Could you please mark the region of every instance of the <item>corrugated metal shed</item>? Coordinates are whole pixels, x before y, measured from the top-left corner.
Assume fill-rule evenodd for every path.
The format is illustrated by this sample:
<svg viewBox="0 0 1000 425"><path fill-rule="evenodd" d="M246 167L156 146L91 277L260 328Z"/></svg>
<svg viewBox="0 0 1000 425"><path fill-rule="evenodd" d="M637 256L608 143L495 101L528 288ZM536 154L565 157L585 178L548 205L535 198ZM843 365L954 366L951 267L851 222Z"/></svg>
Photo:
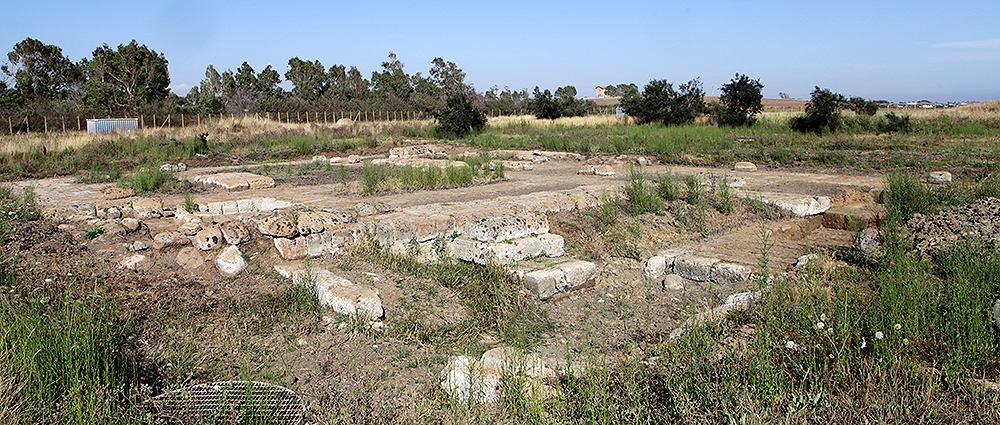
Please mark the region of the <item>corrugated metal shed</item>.
<svg viewBox="0 0 1000 425"><path fill-rule="evenodd" d="M138 131L138 118L114 118L112 119L88 119L87 122L88 134L102 134L114 132L121 132Z"/></svg>

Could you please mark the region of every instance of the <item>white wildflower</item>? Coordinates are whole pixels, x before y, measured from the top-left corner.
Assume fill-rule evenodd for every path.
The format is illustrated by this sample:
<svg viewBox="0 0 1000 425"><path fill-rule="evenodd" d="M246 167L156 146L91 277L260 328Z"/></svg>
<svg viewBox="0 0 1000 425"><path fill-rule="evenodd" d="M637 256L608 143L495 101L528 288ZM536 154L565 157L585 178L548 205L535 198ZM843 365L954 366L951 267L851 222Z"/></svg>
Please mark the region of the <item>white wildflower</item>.
<svg viewBox="0 0 1000 425"><path fill-rule="evenodd" d="M865 338L862 337L862 340L861 349L865 349L867 345Z"/></svg>
<svg viewBox="0 0 1000 425"><path fill-rule="evenodd" d="M901 328L901 324L897 323L894 325L894 329L896 330L900 330Z"/></svg>
<svg viewBox="0 0 1000 425"><path fill-rule="evenodd" d="M825 325L823 321L822 321L815 323L815 328L818 330L823 330L825 327Z"/></svg>
<svg viewBox="0 0 1000 425"><path fill-rule="evenodd" d="M794 350L796 347L796 343L793 342L795 341L788 340L790 341L786 341L785 347L790 350Z"/></svg>
<svg viewBox="0 0 1000 425"><path fill-rule="evenodd" d="M878 330L875 334L875 338L880 340L884 338L884 336L883 332L879 331Z"/></svg>
<svg viewBox="0 0 1000 425"><path fill-rule="evenodd" d="M904 346L908 346L910 343L909 339L905 338L904 337L903 342Z"/></svg>
<svg viewBox="0 0 1000 425"><path fill-rule="evenodd" d="M822 321L826 321L827 319L826 315L824 314L826 313L822 314L821 313L820 320Z"/></svg>
<svg viewBox="0 0 1000 425"><path fill-rule="evenodd" d="M836 356L832 353L831 352L828 356L831 360L835 359Z"/></svg>

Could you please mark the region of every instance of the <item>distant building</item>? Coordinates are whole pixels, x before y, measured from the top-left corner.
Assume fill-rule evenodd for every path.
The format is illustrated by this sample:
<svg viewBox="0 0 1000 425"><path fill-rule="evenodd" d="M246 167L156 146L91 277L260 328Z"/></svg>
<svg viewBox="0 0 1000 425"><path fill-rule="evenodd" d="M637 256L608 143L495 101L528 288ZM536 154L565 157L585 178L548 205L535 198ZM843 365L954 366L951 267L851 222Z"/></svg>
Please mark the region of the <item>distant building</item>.
<svg viewBox="0 0 1000 425"><path fill-rule="evenodd" d="M597 86L596 89L596 97L599 98L605 98L606 96L606 90L607 86Z"/></svg>

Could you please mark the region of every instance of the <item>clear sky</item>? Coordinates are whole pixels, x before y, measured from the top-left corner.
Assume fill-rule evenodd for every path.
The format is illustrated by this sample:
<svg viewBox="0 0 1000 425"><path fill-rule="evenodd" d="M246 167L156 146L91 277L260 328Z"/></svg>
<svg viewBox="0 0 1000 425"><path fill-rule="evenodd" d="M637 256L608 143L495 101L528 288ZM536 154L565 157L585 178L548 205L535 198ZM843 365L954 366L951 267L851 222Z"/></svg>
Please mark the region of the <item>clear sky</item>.
<svg viewBox="0 0 1000 425"><path fill-rule="evenodd" d="M97 46L127 44L133 39L164 55L168 59L173 92L183 95L203 78L206 65L235 70L246 60L257 72L270 64L283 75L289 59L320 60L327 68L335 64L354 65L368 78L393 51L409 74L427 73L435 56L456 63L480 92L496 85L502 89L576 87L580 96L594 96L594 86L624 83L645 84L650 78L682 83L699 76L708 95L739 72L762 81L765 97L777 97L780 91L805 99L816 85L850 96L897 101L931 100L936 101L986 100L1000 98L1000 1L867 0L863 1L788 1L748 0L563 2L511 0L507 1L249 1L178 0L170 1L8 1L1 9L0 48L5 53L27 36L59 47L73 62L90 56Z"/></svg>

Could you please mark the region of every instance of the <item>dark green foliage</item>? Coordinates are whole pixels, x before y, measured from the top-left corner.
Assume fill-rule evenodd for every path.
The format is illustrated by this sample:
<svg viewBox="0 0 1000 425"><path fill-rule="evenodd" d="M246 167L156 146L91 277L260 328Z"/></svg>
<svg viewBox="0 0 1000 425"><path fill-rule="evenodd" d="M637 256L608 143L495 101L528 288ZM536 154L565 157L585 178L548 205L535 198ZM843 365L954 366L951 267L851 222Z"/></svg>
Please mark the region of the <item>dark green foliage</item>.
<svg viewBox="0 0 1000 425"><path fill-rule="evenodd" d="M836 132L837 128L840 124L840 107L845 102L844 97L840 94L831 92L829 89L820 89L817 85L811 95L811 101L807 104L805 115L796 116L791 119L789 124L792 129L801 132L811 132L821 135L824 129L832 133Z"/></svg>
<svg viewBox="0 0 1000 425"><path fill-rule="evenodd" d="M665 80L653 80L644 87L642 95L625 97L621 103L623 108L628 115L636 117L639 123L658 123L664 125L677 125L691 123L707 109L704 103L704 93L701 83L697 78L679 86L676 91L671 84Z"/></svg>
<svg viewBox="0 0 1000 425"><path fill-rule="evenodd" d="M856 113L860 115L874 116L878 111L879 108L878 103L859 97L852 97L847 102L847 106Z"/></svg>
<svg viewBox="0 0 1000 425"><path fill-rule="evenodd" d="M575 98L577 94L577 90L573 85L561 87L556 90L554 94L556 98L561 99L570 99Z"/></svg>
<svg viewBox="0 0 1000 425"><path fill-rule="evenodd" d="M447 137L456 137L461 138L468 134L481 131L486 126L487 120L482 110L474 106L467 95L460 93L455 93L448 96L445 108L434 113L439 123L437 130L438 133Z"/></svg>
<svg viewBox="0 0 1000 425"><path fill-rule="evenodd" d="M753 125L756 121L755 115L762 112L763 108L761 91L763 86L758 80L752 80L745 75L736 74L736 78L721 87L722 93L720 97L721 104L713 108L713 115L719 125L735 127Z"/></svg>
<svg viewBox="0 0 1000 425"><path fill-rule="evenodd" d="M893 133L891 132L908 133L911 131L911 123L909 115L898 115L890 112L883 117L883 120L880 120L878 124L878 132L883 133Z"/></svg>
<svg viewBox="0 0 1000 425"><path fill-rule="evenodd" d="M9 64L2 67L3 72L14 79L15 87L21 100L28 102L46 104L53 100L63 99L71 95L74 90L78 89L83 80L83 75L79 67L62 54L61 48L53 45L46 45L39 41L31 38L27 38L15 45L12 51L8 55ZM6 89L6 84L0 88Z"/></svg>
<svg viewBox="0 0 1000 425"><path fill-rule="evenodd" d="M94 51L92 59L82 61L86 70L87 80L85 88L84 102L95 110L111 113L137 113L140 106L157 102L166 98L169 91L170 80L166 60L164 56L133 40L129 45L118 45L117 50L113 50L106 44Z"/></svg>
<svg viewBox="0 0 1000 425"><path fill-rule="evenodd" d="M596 109L595 103L589 101L575 98L566 94L571 92L575 94L575 89L569 90L565 87L558 89L555 99L548 89L541 91L537 86L533 93L533 97L529 103L529 107L536 118L543 119L554 119L562 117L577 116L582 116L592 112Z"/></svg>

